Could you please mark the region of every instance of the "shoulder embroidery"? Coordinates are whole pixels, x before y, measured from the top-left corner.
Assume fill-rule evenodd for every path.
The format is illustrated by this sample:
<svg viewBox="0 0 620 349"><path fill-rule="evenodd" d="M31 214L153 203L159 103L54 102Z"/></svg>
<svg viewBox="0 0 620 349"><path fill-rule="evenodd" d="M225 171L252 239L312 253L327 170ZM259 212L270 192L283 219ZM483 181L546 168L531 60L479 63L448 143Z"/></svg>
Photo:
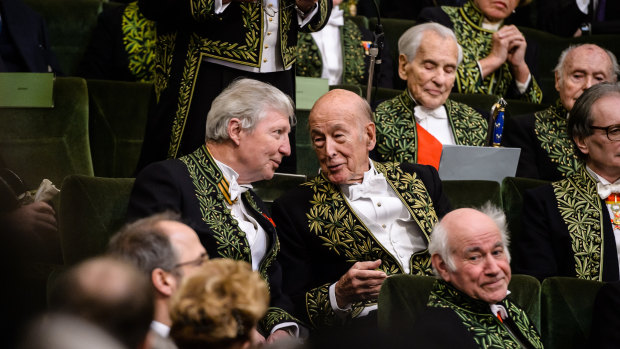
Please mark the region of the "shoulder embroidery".
<svg viewBox="0 0 620 349"><path fill-rule="evenodd" d="M343 84L362 84L365 73L364 50L362 46L362 33L356 24L351 19L346 19L343 26L342 31L343 63Z"/></svg>
<svg viewBox="0 0 620 349"><path fill-rule="evenodd" d="M409 96L407 90L400 95L379 105L375 113L377 133L377 142L376 149L378 153L383 161L389 161L417 163L417 142L416 123L413 111L414 104Z"/></svg>
<svg viewBox="0 0 620 349"><path fill-rule="evenodd" d="M585 279L602 281L603 265L603 221L602 206L597 193L595 182L583 167L578 173L566 179L552 183L560 214L566 224L571 240L571 247L574 254L576 277Z"/></svg>
<svg viewBox="0 0 620 349"><path fill-rule="evenodd" d="M446 110L448 115L455 139L457 144L475 146L484 146L486 142L488 129L488 122L483 116L472 108L464 104L447 99L445 105Z"/></svg>
<svg viewBox="0 0 620 349"><path fill-rule="evenodd" d="M156 46L156 32L155 23L145 18L139 10L137 1L128 4L123 13L121 27L123 35L123 43L128 56L130 72L135 76L137 81L144 82L152 82L154 78L155 46Z"/></svg>

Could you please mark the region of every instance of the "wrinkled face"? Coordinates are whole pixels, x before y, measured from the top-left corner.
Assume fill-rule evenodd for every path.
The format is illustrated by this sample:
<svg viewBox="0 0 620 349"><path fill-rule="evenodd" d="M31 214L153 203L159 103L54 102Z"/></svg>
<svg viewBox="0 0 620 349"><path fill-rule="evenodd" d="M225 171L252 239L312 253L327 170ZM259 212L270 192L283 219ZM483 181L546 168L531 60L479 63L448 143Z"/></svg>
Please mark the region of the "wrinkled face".
<svg viewBox="0 0 620 349"><path fill-rule="evenodd" d="M583 153L588 155L586 162L593 171L602 176L612 183L620 178L620 141L609 141L605 130L593 129L593 134L582 140L575 140L579 148ZM592 106L591 112L592 118L592 126L606 127L612 125L620 125L620 94L611 94L597 100Z"/></svg>
<svg viewBox="0 0 620 349"><path fill-rule="evenodd" d="M239 136L239 143L237 151L237 155L242 166L235 169L239 174L238 184L244 184L262 180L267 180L272 178L276 170L279 166L284 156L290 155L289 133L291 129L289 121L289 116L277 111L272 110L268 110L266 116L260 120L253 130L241 130Z"/></svg>
<svg viewBox="0 0 620 349"><path fill-rule="evenodd" d="M562 73L556 72L555 77L555 88L559 93L561 101L565 108L570 111L578 97L588 88L601 82L607 81L614 82L616 79L612 72L612 63L605 51L598 47L593 45L583 45L572 50L565 59Z"/></svg>
<svg viewBox="0 0 620 349"><path fill-rule="evenodd" d="M320 164L321 170L333 184L361 183L364 172L369 170L369 151L375 146L375 128L374 123L368 121L358 103L361 98L352 92L341 90L333 90L319 100L312 109L309 119L309 124L311 140Z"/></svg>
<svg viewBox="0 0 620 349"><path fill-rule="evenodd" d="M493 22L497 22L501 20L506 19L519 4L519 0L474 0L474 4L478 7L487 19Z"/></svg>
<svg viewBox="0 0 620 349"><path fill-rule="evenodd" d="M202 264L207 258L207 253L194 230L188 226L182 223L174 221L163 221L158 223L162 228L162 231L167 235L174 250L177 255L177 259L176 264L178 265L177 269L182 278L194 275Z"/></svg>
<svg viewBox="0 0 620 349"><path fill-rule="evenodd" d="M433 31L425 31L416 55L411 61L407 61L407 57L402 53L399 57L399 75L402 79L407 81L408 89L416 101L424 107L434 109L444 104L450 93L455 81L458 58L458 50L456 42L449 38L442 38Z"/></svg>
<svg viewBox="0 0 620 349"><path fill-rule="evenodd" d="M454 272L447 267L443 269L439 268L442 278L472 298L484 301L491 304L499 302L505 298L511 277L511 271L506 253L504 249L499 230L493 221L487 216L479 212L473 210L468 217L462 217L460 222L448 225L448 230L450 234L448 238L452 258L455 268Z"/></svg>

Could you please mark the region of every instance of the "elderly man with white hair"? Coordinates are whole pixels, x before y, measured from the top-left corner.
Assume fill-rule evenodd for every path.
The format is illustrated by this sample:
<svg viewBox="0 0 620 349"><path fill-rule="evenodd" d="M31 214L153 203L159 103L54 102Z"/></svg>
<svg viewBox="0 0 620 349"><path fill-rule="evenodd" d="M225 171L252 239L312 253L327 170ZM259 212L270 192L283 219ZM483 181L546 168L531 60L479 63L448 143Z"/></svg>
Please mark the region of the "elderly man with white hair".
<svg viewBox="0 0 620 349"><path fill-rule="evenodd" d="M483 146L487 143L488 125L485 117L467 105L453 101L448 98L455 82L457 69L463 58L462 48L457 42L454 32L448 28L436 23L426 23L409 28L400 38L398 43L399 53L399 66L398 70L400 78L407 81L407 89L400 95L379 105L376 110L375 115L377 130L377 143L376 152L380 160L426 164L438 167L443 143L476 146Z"/></svg>
<svg viewBox="0 0 620 349"><path fill-rule="evenodd" d="M543 348L540 337L531 321L523 310L508 297L508 286L511 278L510 259L505 214L499 209L487 204L480 210L469 208L458 209L449 213L434 227L429 248L433 270L441 278L436 281L430 294L426 309L412 328L416 345L422 348Z"/></svg>
<svg viewBox="0 0 620 349"><path fill-rule="evenodd" d="M227 258L246 261L269 282L272 301L272 306L261 324L260 330L272 339L285 334L283 326L296 333L298 328L293 319L285 310L289 301L280 293L281 281L280 267L275 258L279 248L275 226L264 203L251 189L251 182L271 179L283 158L291 153L288 136L295 121L293 102L289 97L271 85L250 79L241 79L235 81L215 99L207 116L205 144L192 153L177 159L166 160L149 165L138 174L131 195L128 211L128 218L137 219L167 210L180 213L182 220L195 230L202 244L211 258Z"/></svg>

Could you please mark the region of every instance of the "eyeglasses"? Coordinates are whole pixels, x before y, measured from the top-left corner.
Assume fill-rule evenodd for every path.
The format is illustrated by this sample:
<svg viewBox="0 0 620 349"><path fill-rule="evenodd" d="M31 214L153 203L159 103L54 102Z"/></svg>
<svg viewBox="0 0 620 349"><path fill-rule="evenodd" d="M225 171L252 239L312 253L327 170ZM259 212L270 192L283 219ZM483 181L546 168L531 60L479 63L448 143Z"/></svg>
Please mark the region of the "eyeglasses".
<svg viewBox="0 0 620 349"><path fill-rule="evenodd" d="M184 266L188 266L199 267L207 260L208 260L208 254L206 253L202 253L198 258L190 261L175 264L173 268L174 269L176 269Z"/></svg>
<svg viewBox="0 0 620 349"><path fill-rule="evenodd" d="M595 129L603 130L606 132L607 138L611 141L620 141L620 124L616 124L604 127L598 126L590 126L590 128Z"/></svg>

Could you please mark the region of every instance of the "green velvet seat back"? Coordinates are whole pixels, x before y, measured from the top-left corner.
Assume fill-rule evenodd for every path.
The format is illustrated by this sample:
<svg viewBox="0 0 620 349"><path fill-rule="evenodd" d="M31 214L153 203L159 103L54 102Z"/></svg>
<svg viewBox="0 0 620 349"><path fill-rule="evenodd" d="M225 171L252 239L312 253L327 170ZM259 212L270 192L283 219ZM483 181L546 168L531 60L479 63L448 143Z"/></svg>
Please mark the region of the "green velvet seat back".
<svg viewBox="0 0 620 349"><path fill-rule="evenodd" d="M96 176L105 177L133 177L142 145L152 85L147 83L97 80L88 80L90 125L89 130L94 171Z"/></svg>
<svg viewBox="0 0 620 349"><path fill-rule="evenodd" d="M501 207L500 185L497 181L475 180L451 180L449 181L442 181L444 192L448 198L454 209L464 207L480 207L488 201L498 207Z"/></svg>
<svg viewBox="0 0 620 349"><path fill-rule="evenodd" d="M389 46L393 62L393 84L396 90L404 90L406 87L406 82L398 77L398 58L399 54L398 45L398 41L401 35L407 30L416 24L415 20L392 18L382 18L381 21L385 35L385 43ZM377 18L369 18L369 27L373 32L377 23Z"/></svg>
<svg viewBox="0 0 620 349"><path fill-rule="evenodd" d="M435 278L428 276L416 276L403 274L389 277L383 283L378 301L378 324L381 329L396 336L402 336L407 334L426 306ZM511 293L510 298L522 307L536 326L540 326L540 284L535 278L525 275L513 275L509 287Z"/></svg>
<svg viewBox="0 0 620 349"><path fill-rule="evenodd" d="M78 65L90 40L92 32L97 22L97 17L102 9L102 4L108 0L25 0L24 2L44 17L48 29L50 45L52 50L58 59L62 72L66 75L74 75Z"/></svg>
<svg viewBox="0 0 620 349"><path fill-rule="evenodd" d="M329 90L338 89L342 89L350 91L362 96L362 87L358 85L346 84L340 84L338 85L331 85L329 86Z"/></svg>
<svg viewBox="0 0 620 349"><path fill-rule="evenodd" d="M59 187L65 176L72 174L94 175L90 153L88 134L88 100L86 82L80 78L56 78L54 84L54 108L0 108L0 155L8 167L14 170L24 181L28 189L36 189L43 178L48 178Z"/></svg>
<svg viewBox="0 0 620 349"><path fill-rule="evenodd" d="M72 265L87 258L97 255L105 251L110 237L124 224L128 202L134 180L133 178L112 178L90 177L77 175L67 177L63 183L63 188L60 195L59 222L59 228L63 258L66 265Z"/></svg>
<svg viewBox="0 0 620 349"><path fill-rule="evenodd" d="M502 181L501 192L502 206L506 215L506 217L511 238L511 241L516 241L521 234L522 228L521 218L523 209L523 199L525 190L537 187L548 183L547 181L535 179L515 177L507 177ZM515 262L513 257L513 259L513 265Z"/></svg>
<svg viewBox="0 0 620 349"><path fill-rule="evenodd" d="M565 349L572 348L587 348L592 318L593 305L597 293L602 284L602 282L564 277L552 277L544 280L542 284L541 315L543 345L547 348L561 348Z"/></svg>
<svg viewBox="0 0 620 349"><path fill-rule="evenodd" d="M309 110L296 110L297 123L296 128L297 173L312 177L318 175L319 164L314 150L311 143L308 125Z"/></svg>
<svg viewBox="0 0 620 349"><path fill-rule="evenodd" d="M274 177L270 180L266 180L253 183L254 190L267 206L270 210L273 201L285 193L289 190L306 181L307 176L294 174L275 173Z"/></svg>

